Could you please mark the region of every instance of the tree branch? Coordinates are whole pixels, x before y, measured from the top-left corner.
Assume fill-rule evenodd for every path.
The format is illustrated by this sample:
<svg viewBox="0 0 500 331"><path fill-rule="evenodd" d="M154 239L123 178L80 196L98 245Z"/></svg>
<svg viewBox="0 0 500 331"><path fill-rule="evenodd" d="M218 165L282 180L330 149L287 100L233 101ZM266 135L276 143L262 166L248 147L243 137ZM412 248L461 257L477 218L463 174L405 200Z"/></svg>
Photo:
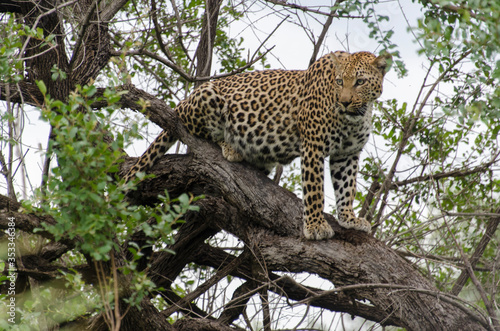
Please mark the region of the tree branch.
<svg viewBox="0 0 500 331"><path fill-rule="evenodd" d="M43 105L44 99L42 94L37 86L26 81L22 81L16 84L12 84L0 82L0 100L6 101L10 98L10 102L21 104L25 103L36 107L40 107ZM10 94L9 96L7 92L9 90Z"/></svg>
<svg viewBox="0 0 500 331"><path fill-rule="evenodd" d="M189 303L205 292L211 287L217 283L223 278L225 277L242 263L244 262L247 257L247 254L241 254L230 263L220 270L213 276L208 280L199 286L193 291L184 297L179 301L172 305L162 313L167 317L179 309L182 308Z"/></svg>
<svg viewBox="0 0 500 331"><path fill-rule="evenodd" d="M158 61L173 70L178 74L185 80L189 82L202 82L211 80L218 79L234 75L242 72L246 70L252 66L266 56L274 47L274 46L266 50L262 55L252 57L250 61L245 65L232 71L233 72L215 75L207 76L195 77L185 72L181 67L174 63L162 57L155 53L149 51L145 49L140 49L126 52L126 56L134 56L138 55L142 56L146 56ZM123 53L117 52L111 52L112 55L120 55Z"/></svg>
<svg viewBox="0 0 500 331"><path fill-rule="evenodd" d="M471 267L473 270L480 258L483 254L488 244L492 238L498 227L500 223L500 217L496 217L489 220L486 230L480 241L477 246L476 249L470 258L469 261ZM461 291L466 282L469 277L469 271L466 267L457 279L450 293L454 295L458 295ZM497 210L497 213L500 213L500 210Z"/></svg>
<svg viewBox="0 0 500 331"><path fill-rule="evenodd" d="M83 21L82 25L78 34L77 41L73 50L73 55L70 61L69 68L70 72L73 71L76 56L80 53L80 49L82 45L84 36L89 27L91 23L90 22L91 18L96 15L94 15L96 8L97 4L97 0L93 0L93 1L90 5L90 7L87 12Z"/></svg>
<svg viewBox="0 0 500 331"><path fill-rule="evenodd" d="M309 66L310 66L316 61L321 45L322 45L325 38L328 30L333 22L334 14L336 14L337 8L336 6L342 2L344 1L342 0L337 0L328 17L324 25L321 33L319 37L318 36L318 40L314 45L314 50L309 62Z"/></svg>
<svg viewBox="0 0 500 331"><path fill-rule="evenodd" d="M287 3L286 1L276 0L266 0L266 2L272 3L272 4L280 6L298 10L305 12L311 13L318 14L330 17L357 18L364 18L364 16L342 15L337 14L335 9L330 12L325 12L307 7L308 6L303 6L293 3ZM340 0L342 1L337 1L336 4L337 5L345 1L346 0Z"/></svg>

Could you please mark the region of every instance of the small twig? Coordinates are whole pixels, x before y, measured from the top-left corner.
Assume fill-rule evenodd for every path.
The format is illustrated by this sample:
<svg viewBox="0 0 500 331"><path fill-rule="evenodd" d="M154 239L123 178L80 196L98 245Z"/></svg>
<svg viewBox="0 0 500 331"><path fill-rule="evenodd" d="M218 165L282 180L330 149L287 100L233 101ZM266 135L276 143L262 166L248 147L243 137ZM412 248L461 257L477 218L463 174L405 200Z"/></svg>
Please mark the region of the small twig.
<svg viewBox="0 0 500 331"><path fill-rule="evenodd" d="M250 297L259 292L263 289L268 287L270 285L266 283L262 284L257 287L256 287L242 295L236 298L231 299L230 301L225 304L226 308L234 305L240 302L245 299ZM283 276L272 282L276 282L288 276Z"/></svg>
<svg viewBox="0 0 500 331"><path fill-rule="evenodd" d="M405 180L394 182L389 186L389 189L396 189L399 187L415 183L427 181L431 180L437 180L450 177L455 178L468 176L477 173L488 171L490 166L499 161L496 159L500 156L500 152L493 155L491 160L483 164L471 169L468 168L462 169L451 170L451 171L432 174L415 177Z"/></svg>
<svg viewBox="0 0 500 331"><path fill-rule="evenodd" d="M173 70L183 78L187 81L191 82L194 81L194 78L183 70L182 68L169 59L166 59L154 52L149 51L143 48L133 51L122 52L120 51L112 51L109 53L113 56L122 56L123 54L126 56L131 56L142 55L147 56L163 64ZM119 42L117 38L113 37L112 39L115 43L119 49L126 49L124 45Z"/></svg>
<svg viewBox="0 0 500 331"><path fill-rule="evenodd" d="M151 5L152 12L151 10L152 18L153 22L156 33L156 38L161 51L165 54L170 61L174 62L173 58L170 52L164 43L161 34L162 29L161 28L158 19L158 13L155 0L152 0ZM172 4L174 8L174 12L176 13L177 21L179 25L178 28L180 29L181 25L180 24L180 17L178 17L178 13L177 8L173 2ZM187 49L186 51L184 47L182 44L182 40L180 40L181 47L185 50L186 55L188 56ZM180 34L180 30L179 31L179 36Z"/></svg>
<svg viewBox="0 0 500 331"><path fill-rule="evenodd" d="M259 292L259 296L261 301L263 318L263 331L271 331L271 320L269 306L269 297L268 293L269 285L269 272L264 259L261 255L257 245L249 245L250 251L254 257L251 264L252 276L254 279L264 285Z"/></svg>
<svg viewBox="0 0 500 331"><path fill-rule="evenodd" d="M294 3L287 3L286 1L274 0L266 0L266 3L267 2L284 7L286 7L299 10L305 12L313 13L322 15L327 16L337 17L350 18L365 18L365 16L354 16L350 15L342 16L335 13L329 12L331 13L320 11L321 10L312 9L306 6L302 6ZM345 1L346 0L336 1L336 5L341 3Z"/></svg>
<svg viewBox="0 0 500 331"><path fill-rule="evenodd" d="M114 252L112 252L111 257L111 267L113 275L114 295L114 301L115 305L114 310L115 322L115 326L114 330L116 330L116 331L120 330L121 321L123 317L121 316L120 315L119 294L118 281L118 277L116 265L115 263Z"/></svg>
<svg viewBox="0 0 500 331"><path fill-rule="evenodd" d="M164 64L179 74L184 79L189 82L204 81L208 81L214 79L218 79L234 75L243 72L268 54L274 47L274 45L264 53L259 56L246 65L239 68L229 73L222 74L203 77L194 77L186 73L182 68L175 64L157 55L157 54L144 49L134 51L130 51L125 54L128 55L144 55L152 58ZM116 53L112 55L117 55Z"/></svg>
<svg viewBox="0 0 500 331"><path fill-rule="evenodd" d="M13 180L14 175L12 169L13 160L14 140L14 127L13 125L14 111L10 101L10 86L6 84L6 91L7 99L6 97L7 113L9 114L8 125L8 136L9 140L8 147L8 155L7 164L2 154L0 153L2 166L2 171L3 171L7 181L8 193L9 198L17 202L17 198L14 187Z"/></svg>
<svg viewBox="0 0 500 331"><path fill-rule="evenodd" d="M409 257L419 259L423 259L458 269L465 269L462 259L458 257L447 256L443 256L427 253L425 252L421 254L414 253L406 250L399 250L395 249L396 253L402 257ZM480 259L477 263L473 268L475 272L493 273L500 269L495 266L495 262L490 262L484 259Z"/></svg>
<svg viewBox="0 0 500 331"><path fill-rule="evenodd" d="M42 199L45 199L46 191L47 187L46 187L49 179L50 165L51 160L52 150L50 146L51 142L55 137L55 133L54 132L53 127L51 124L50 130L47 141L47 150L45 154L45 158L43 167L42 172L42 180L41 185Z"/></svg>
<svg viewBox="0 0 500 331"><path fill-rule="evenodd" d="M3 153L0 152L0 161L1 171L0 171L4 176L6 178L8 190L8 196L15 201L18 202L15 195L12 177L12 175L9 169L8 165L5 160Z"/></svg>
<svg viewBox="0 0 500 331"><path fill-rule="evenodd" d="M178 34L177 38L180 45L183 51L187 57L190 62L192 62L192 60L189 55L189 53L183 42L182 35L182 21L176 4L174 0L170 0L176 17L176 21L178 29ZM172 59L169 60L173 61Z"/></svg>
<svg viewBox="0 0 500 331"><path fill-rule="evenodd" d="M99 286L99 290L103 306L104 306L104 314L103 318L109 329L114 330L114 323L113 318L111 314L111 308L107 299L106 295L108 288L105 275L103 266L101 261L95 261L94 259L94 264Z"/></svg>
<svg viewBox="0 0 500 331"><path fill-rule="evenodd" d="M309 62L309 66L310 66L315 62L318 55L319 51L320 48L323 43L327 33L332 23L334 18L333 14L335 14L337 10L336 5L343 1L341 0L337 0L332 10L331 11L331 15L329 15L318 38L318 40L314 45L313 53Z"/></svg>
<svg viewBox="0 0 500 331"><path fill-rule="evenodd" d="M74 0L64 3L60 4L54 7L49 10L38 15L33 25L32 24L32 29L36 29L39 23L42 18L51 14L52 14L60 9L78 2L80 0ZM19 53L19 58L21 58L21 55L24 54L31 38L32 37L28 36L27 37L20 52Z"/></svg>
<svg viewBox="0 0 500 331"><path fill-rule="evenodd" d="M43 55L57 48L57 45L53 45L48 48L31 56L23 57L21 57L17 58L21 61L25 61L29 60L34 59Z"/></svg>

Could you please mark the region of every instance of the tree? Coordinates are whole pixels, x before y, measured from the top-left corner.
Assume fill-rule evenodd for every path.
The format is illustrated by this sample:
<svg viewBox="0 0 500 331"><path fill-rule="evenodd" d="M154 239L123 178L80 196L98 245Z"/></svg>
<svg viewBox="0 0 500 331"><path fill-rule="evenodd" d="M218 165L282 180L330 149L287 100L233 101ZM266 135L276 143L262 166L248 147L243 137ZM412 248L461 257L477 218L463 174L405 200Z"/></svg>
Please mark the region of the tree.
<svg viewBox="0 0 500 331"><path fill-rule="evenodd" d="M1 163L7 195L0 195L0 227L5 230L1 299L6 302L2 327L37 326L42 329L72 329L223 330L247 328L334 328L332 322L320 321L327 310L360 317L381 326L392 326L412 330L499 330L498 291L500 249L497 228L500 221L497 140L500 103L499 31L497 25L500 8L496 1L450 3L418 1L423 16L411 30L424 61L422 83L415 100L389 99L379 104L374 121L374 145L367 148L358 186L358 212L373 223L373 235L339 228L332 215L325 215L337 234L331 240L315 242L301 239L301 200L250 166L226 162L217 147L189 135L180 124L171 108L201 82L249 70L269 67L269 57L278 55L267 42L282 27L300 26L312 42L311 64L325 48L324 43L333 23L356 20L364 25L372 38L395 57L393 68L403 78L407 70L394 36L395 29L384 29L387 20L377 2L340 1L316 7L271 0L251 4L213 1L170 2L84 1L0 1L2 16L0 59L0 98L4 101ZM189 147L189 154L166 154L142 183L125 184L120 178L137 158L121 156L128 143L144 131L138 120L143 114L152 122L169 131ZM24 109L35 106L50 128L40 190L21 200L16 193L16 165L27 170L17 125L22 121ZM267 31L264 39L247 58L243 37L231 37L229 28L248 19L250 28ZM254 17L255 10L264 11L274 19L273 29L262 28ZM304 274L315 275L331 285L323 286L300 280ZM296 172L288 168L283 182L293 190ZM301 317L287 320L287 310L300 309ZM315 20L322 24L319 33L312 28ZM16 147L21 158L15 160Z"/></svg>

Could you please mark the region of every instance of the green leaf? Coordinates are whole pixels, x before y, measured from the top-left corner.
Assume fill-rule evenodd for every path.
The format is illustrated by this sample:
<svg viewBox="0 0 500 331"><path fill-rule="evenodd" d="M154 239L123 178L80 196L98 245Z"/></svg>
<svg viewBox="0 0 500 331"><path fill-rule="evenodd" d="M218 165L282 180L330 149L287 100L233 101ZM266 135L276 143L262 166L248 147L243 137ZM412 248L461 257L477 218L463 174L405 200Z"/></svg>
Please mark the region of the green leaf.
<svg viewBox="0 0 500 331"><path fill-rule="evenodd" d="M40 80L39 80L37 81L36 82L36 83L39 89L44 96L46 95L47 91L47 90L46 86L44 82Z"/></svg>

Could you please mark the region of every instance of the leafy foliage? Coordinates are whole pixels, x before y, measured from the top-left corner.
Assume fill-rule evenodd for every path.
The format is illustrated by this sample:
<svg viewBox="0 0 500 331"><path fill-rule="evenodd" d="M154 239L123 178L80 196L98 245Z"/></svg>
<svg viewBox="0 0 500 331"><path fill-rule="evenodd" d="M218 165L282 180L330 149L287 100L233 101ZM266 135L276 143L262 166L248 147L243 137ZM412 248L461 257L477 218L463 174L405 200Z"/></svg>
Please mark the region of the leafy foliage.
<svg viewBox="0 0 500 331"><path fill-rule="evenodd" d="M130 242L130 235L140 228L149 239L145 247L132 243L128 248L133 258L120 268L123 275L131 277L131 297L123 299L132 306L138 305L147 294L158 288L149 279L145 272L137 270L137 262L142 256L142 250L155 245L160 248L169 243L173 243L172 225L182 221L180 217L190 210L196 211L197 207L191 204L197 199L184 194L175 199L170 199L167 192L158 198L163 203L153 208L130 206L125 197L126 191L133 188L133 183L126 184L117 177L123 154L123 149L132 136L137 136L137 125L130 130L121 132L114 132L110 119L117 108L115 104L123 92L105 91L104 96L109 105L99 112L93 111L90 104L101 99L95 97L97 89L93 86L79 87L71 94L67 103L52 99L47 94L45 99L46 103L42 111L42 118L51 124L54 135L50 143L47 153L56 156L57 166L52 168L45 190L38 190L38 201L24 201L26 212L53 216L55 224L43 223L43 229L53 234L55 241L77 238L76 251L96 261L109 261L112 252L122 250L125 244ZM75 295L76 300L58 308L56 315L46 314L54 322L74 318L91 310L105 310L107 300L112 302L115 294L111 289L103 295L94 288L83 283L81 277L77 271L62 273L68 285L68 295ZM29 325L37 315L35 307L46 306L48 310L54 305L62 305L57 298L59 293L48 287L40 291L42 295L25 301L22 310L25 325ZM41 92L46 93L45 84L38 82ZM108 288L119 279L111 279L109 285L99 284ZM112 131L114 135L112 140L108 139ZM154 222L145 222L150 218L154 218Z"/></svg>
<svg viewBox="0 0 500 331"><path fill-rule="evenodd" d="M46 96L46 105L42 112L42 118L50 123L54 131L54 139L50 141L48 153L57 156L57 167L52 168L52 174L48 180L46 190L40 193L40 208L43 214L50 215L58 222L54 225L43 224L46 230L53 234L56 240L79 237L78 247L85 254L89 254L96 260L108 260L110 251L120 249L119 244L129 240L128 236L139 226L148 237L160 239L162 243L171 242L171 225L180 220L180 216L190 210L197 210L196 206L190 206L194 199L184 194L172 201L167 194L159 198L164 204L153 209L132 207L125 200L126 191L132 188L133 183L124 184L117 176L122 159L125 142L136 136L137 125L129 131L116 132L111 140L112 124L109 120L116 109L115 103L124 92L114 92L108 89L104 94L109 106L98 112L92 111L91 104L99 99L94 97L97 90L94 86L80 87L71 95L67 104ZM144 221L153 216L157 221L153 226ZM46 90L43 83L39 82L40 91L45 94ZM25 208L30 208L34 202L25 203ZM143 174L139 179L145 179ZM114 238L120 239L117 243Z"/></svg>

